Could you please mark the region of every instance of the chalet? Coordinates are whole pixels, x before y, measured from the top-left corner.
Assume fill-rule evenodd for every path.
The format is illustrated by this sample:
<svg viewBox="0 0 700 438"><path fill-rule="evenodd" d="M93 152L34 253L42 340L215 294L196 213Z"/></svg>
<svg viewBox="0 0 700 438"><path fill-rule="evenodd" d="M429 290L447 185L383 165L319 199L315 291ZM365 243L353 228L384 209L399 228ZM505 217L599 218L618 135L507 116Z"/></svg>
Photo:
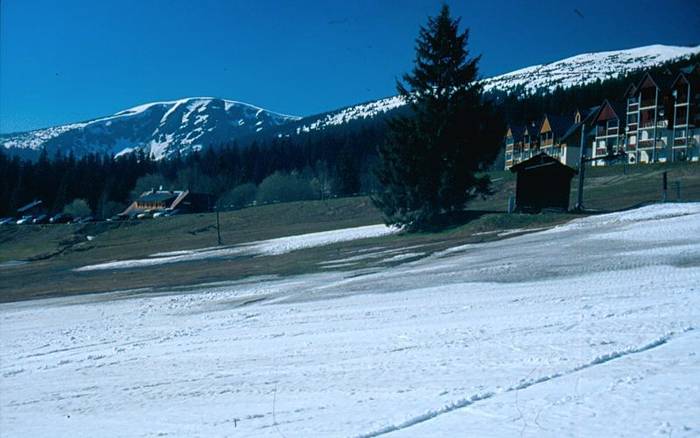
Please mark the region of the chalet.
<svg viewBox="0 0 700 438"><path fill-rule="evenodd" d="M184 213L194 213L208 211L211 209L211 200L209 194L193 193L188 190L182 191L176 191L158 190L152 189L152 190L142 193L121 215L134 216L143 213L162 211L178 211Z"/></svg>
<svg viewBox="0 0 700 438"><path fill-rule="evenodd" d="M593 115L590 121L593 128L593 135L594 137L591 158L602 157L625 149L625 133L624 129L625 123L625 108L623 104L610 102L607 98ZM604 165L605 161L601 160L597 160L592 162L595 165ZM632 157L630 162L636 162Z"/></svg>
<svg viewBox="0 0 700 438"><path fill-rule="evenodd" d="M522 212L539 212L546 209L568 210L571 178L578 172L576 170L563 164L559 160L541 152L533 157L515 165L510 168L511 172L516 173L516 191L515 210Z"/></svg>
<svg viewBox="0 0 700 438"><path fill-rule="evenodd" d="M670 86L671 95L673 100L672 129L672 137L673 141L671 146L672 152L671 157L672 161L698 161L699 157L700 137L700 112L697 108L700 104L700 65L696 65L680 71Z"/></svg>

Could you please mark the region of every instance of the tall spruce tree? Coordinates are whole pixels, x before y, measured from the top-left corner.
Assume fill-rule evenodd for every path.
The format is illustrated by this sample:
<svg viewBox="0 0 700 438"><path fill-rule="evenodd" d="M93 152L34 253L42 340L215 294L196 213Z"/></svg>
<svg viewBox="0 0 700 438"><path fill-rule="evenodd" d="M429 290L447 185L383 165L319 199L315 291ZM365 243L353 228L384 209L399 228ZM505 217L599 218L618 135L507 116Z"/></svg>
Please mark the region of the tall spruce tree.
<svg viewBox="0 0 700 438"><path fill-rule="evenodd" d="M438 16L429 18L426 26L421 28L416 43L416 55L413 71L403 76L403 82L397 81L398 92L410 105L410 115L390 119L387 139L378 149L380 160L377 175L382 188L373 198L374 203L380 208L388 224L404 226L406 230L419 230L434 226L442 214L462 210L470 199L488 192L490 182L487 176L477 176L477 172L494 159L500 147L502 124L493 107L482 99L482 88L477 81L479 56L469 58L467 47L469 31L459 32L460 19L451 19L449 8L445 5Z"/></svg>

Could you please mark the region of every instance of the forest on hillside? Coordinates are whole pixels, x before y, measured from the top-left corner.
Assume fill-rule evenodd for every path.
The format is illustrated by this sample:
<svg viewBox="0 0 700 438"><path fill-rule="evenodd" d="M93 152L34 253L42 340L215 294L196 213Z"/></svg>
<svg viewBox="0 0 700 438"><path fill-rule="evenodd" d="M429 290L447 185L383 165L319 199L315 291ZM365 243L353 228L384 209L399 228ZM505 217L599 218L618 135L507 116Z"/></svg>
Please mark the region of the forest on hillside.
<svg viewBox="0 0 700 438"><path fill-rule="evenodd" d="M48 156L44 151L36 162L0 153L0 216L13 215L18 207L40 198L51 212L59 212L74 199L84 199L97 217L106 218L122 211L135 196L151 188L184 189L213 194L221 208L238 208L255 202L260 203L322 198L374 192L378 184L374 170L378 160L377 147L385 141L387 119L398 113L390 112L383 116L354 122L302 135L262 138L247 144L230 143L209 147L200 152L157 162L140 152L118 157L90 155L78 158L71 156ZM503 122L521 123L539 118L544 114L571 114L577 109L585 109L599 104L605 99L620 100L629 85L639 80L642 71L587 85L523 95L516 90L510 94L492 93L485 97L495 102ZM700 55L690 59L651 69L652 74L663 74L700 61Z"/></svg>

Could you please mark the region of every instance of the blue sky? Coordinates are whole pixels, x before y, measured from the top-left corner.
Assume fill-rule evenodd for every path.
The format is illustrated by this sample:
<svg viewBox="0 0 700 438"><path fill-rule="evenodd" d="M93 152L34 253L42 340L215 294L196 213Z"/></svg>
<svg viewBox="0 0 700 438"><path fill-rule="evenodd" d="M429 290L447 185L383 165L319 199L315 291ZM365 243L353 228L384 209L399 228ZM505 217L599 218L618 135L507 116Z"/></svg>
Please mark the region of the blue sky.
<svg viewBox="0 0 700 438"><path fill-rule="evenodd" d="M410 69L418 27L439 10L442 1L325 0L0 0L0 132L13 132L84 120L113 113L141 103L192 96L214 96L246 101L284 114L307 115L394 94L395 78ZM589 51L611 50L651 44L700 45L700 2L672 0L658 1L476 1L448 1L464 26L471 28L470 48L474 54L482 54L481 75L488 76Z"/></svg>

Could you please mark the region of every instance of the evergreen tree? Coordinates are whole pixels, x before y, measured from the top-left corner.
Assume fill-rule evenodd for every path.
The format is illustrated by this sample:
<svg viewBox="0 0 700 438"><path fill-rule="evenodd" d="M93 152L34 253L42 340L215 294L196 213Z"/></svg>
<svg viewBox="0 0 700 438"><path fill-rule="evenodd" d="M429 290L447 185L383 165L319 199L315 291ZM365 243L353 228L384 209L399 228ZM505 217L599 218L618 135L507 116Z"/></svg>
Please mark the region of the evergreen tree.
<svg viewBox="0 0 700 438"><path fill-rule="evenodd" d="M381 209L388 224L399 224L410 230L417 230L435 225L441 214L462 210L469 199L488 192L489 182L488 176L477 176L476 172L480 170L494 158L498 151L502 129L491 106L482 99L482 90L477 81L479 56L470 58L467 48L468 31L459 32L459 19L450 18L449 8L445 5L438 16L429 18L427 26L421 28L416 44L416 56L412 73L404 75L404 83L398 82L397 87L399 94L410 103L411 114L390 120L387 140L379 149L380 163L377 175L383 189L372 198L376 205Z"/></svg>

